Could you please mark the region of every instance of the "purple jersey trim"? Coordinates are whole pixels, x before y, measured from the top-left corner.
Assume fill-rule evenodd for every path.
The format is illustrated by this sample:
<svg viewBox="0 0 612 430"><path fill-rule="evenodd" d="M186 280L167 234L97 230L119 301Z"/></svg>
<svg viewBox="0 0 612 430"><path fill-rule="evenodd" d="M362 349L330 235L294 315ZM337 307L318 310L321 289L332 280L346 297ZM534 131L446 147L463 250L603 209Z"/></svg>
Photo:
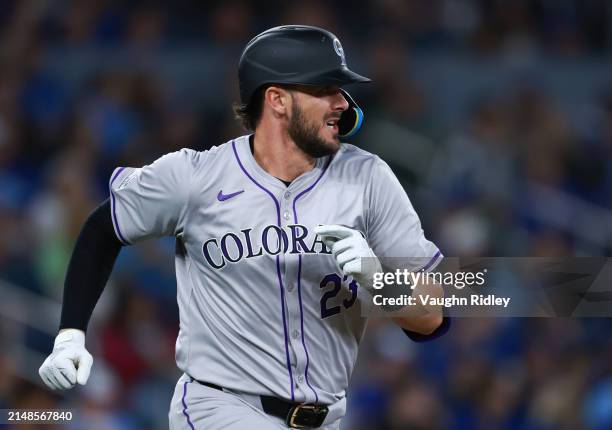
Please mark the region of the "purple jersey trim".
<svg viewBox="0 0 612 430"><path fill-rule="evenodd" d="M438 260L441 255L441 251L438 250L437 252L426 265L422 268L417 271L426 271Z"/></svg>
<svg viewBox="0 0 612 430"><path fill-rule="evenodd" d="M187 384L193 382L193 379L190 380L185 382L183 386L183 395L181 400L183 405L183 411L182 411L187 420L188 425L189 425L192 430L196 430L194 425L191 421L190 417L187 411L186 397L187 393Z"/></svg>
<svg viewBox="0 0 612 430"><path fill-rule="evenodd" d="M301 267L302 263L301 254L298 254L298 271L297 278L298 296L300 308L300 317L302 338L302 342L306 356L305 377L308 386L313 392L315 396L315 403L318 403L318 395L312 385L310 384L308 376L309 362L309 356L305 342L304 327L303 309L301 291ZM333 157L330 157L321 174L311 186L296 196L293 202L294 223L298 225L298 220L296 208L296 201L315 187L327 170Z"/></svg>
<svg viewBox="0 0 612 430"><path fill-rule="evenodd" d="M124 245L129 245L129 243L123 236L117 220L116 210L116 206L115 197L112 188L113 183L125 168L126 167L120 167L116 172L112 178L109 187L111 197L112 209L112 217L114 226L118 237Z"/></svg>
<svg viewBox="0 0 612 430"><path fill-rule="evenodd" d="M280 260L277 254L276 259L277 274L279 280L279 284L281 303L282 316L286 357L286 362L290 380L290 386L291 400L295 402L294 386L289 353L289 349L288 334L285 311L285 303L284 288L280 268ZM232 140L232 147L235 157L240 168L247 177L257 186L264 191L271 197L275 204L277 213L277 225L281 228L280 213L280 205L274 194L258 183L248 172L243 165L239 157L236 149L235 140Z"/></svg>

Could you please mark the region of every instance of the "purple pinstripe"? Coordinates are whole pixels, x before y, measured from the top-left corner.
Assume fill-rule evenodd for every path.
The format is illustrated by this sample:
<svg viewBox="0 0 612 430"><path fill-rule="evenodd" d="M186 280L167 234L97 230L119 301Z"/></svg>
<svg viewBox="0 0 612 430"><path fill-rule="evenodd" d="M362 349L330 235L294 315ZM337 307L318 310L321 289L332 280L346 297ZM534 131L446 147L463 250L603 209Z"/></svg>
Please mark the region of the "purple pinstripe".
<svg viewBox="0 0 612 430"><path fill-rule="evenodd" d="M193 382L193 378L189 381L185 381L184 385L183 386L183 395L181 400L183 405L183 411L182 411L187 420L189 426L190 426L191 430L195 430L195 426L194 425L191 421L190 417L187 411L186 397L187 393L187 384Z"/></svg>
<svg viewBox="0 0 612 430"><path fill-rule="evenodd" d="M289 354L288 337L285 310L285 303L284 288L280 271L280 262L278 254L276 260L277 273L279 281L282 315L284 333L284 337L287 367L290 379L290 386L291 400L295 401L294 385ZM235 140L232 143L232 148L236 159L242 171L254 184L267 193L273 200L275 204L277 213L277 223L278 227L281 227L280 216L280 204L274 195L267 189L258 183L248 172L243 165L239 157L236 149Z"/></svg>

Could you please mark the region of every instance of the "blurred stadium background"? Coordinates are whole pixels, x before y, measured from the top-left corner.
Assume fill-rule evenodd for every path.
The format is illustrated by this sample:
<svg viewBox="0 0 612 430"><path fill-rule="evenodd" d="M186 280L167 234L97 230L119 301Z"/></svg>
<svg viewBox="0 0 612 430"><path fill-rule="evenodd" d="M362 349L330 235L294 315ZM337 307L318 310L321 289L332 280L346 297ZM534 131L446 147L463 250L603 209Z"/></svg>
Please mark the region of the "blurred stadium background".
<svg viewBox="0 0 612 430"><path fill-rule="evenodd" d="M107 196L107 178L115 166L140 166L183 146L203 150L243 133L231 113L231 104L238 99L236 66L241 49L252 36L266 28L287 23L315 24L333 30L343 42L350 65L375 80L352 93L366 110L366 123L355 143L385 159L401 179L429 235L448 256L536 256L609 255L612 238L612 2L604 0L485 0L190 1L158 2L106 0L86 1L2 0L0 12L0 408L68 408L78 419L62 429L166 429L169 400L178 374L173 358L177 321L172 241L152 242L124 250L90 325L87 343L96 360L89 385L61 395L44 390L37 373L57 330L64 274L75 238L87 214ZM447 429L612 430L612 322L607 319L458 319L448 336L431 344L415 344L382 320L370 324L349 393L349 408L343 429L428 430Z"/></svg>

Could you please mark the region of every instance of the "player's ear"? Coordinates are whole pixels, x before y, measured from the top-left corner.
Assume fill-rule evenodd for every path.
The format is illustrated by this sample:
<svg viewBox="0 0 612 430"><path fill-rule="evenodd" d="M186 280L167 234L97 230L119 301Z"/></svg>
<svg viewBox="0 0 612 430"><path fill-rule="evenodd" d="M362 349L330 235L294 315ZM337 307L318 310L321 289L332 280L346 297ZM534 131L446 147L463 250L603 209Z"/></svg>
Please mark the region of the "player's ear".
<svg viewBox="0 0 612 430"><path fill-rule="evenodd" d="M287 115L291 101L291 97L289 92L285 89L281 87L277 86L270 86L265 90L264 95L264 102L273 112L276 116L281 117Z"/></svg>

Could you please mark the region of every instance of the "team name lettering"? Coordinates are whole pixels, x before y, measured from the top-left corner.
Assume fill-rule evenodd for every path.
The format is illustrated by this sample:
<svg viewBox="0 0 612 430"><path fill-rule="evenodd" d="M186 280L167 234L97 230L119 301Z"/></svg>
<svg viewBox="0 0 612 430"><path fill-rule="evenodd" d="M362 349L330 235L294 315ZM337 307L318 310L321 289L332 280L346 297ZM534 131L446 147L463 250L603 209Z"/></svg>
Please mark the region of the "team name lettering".
<svg viewBox="0 0 612 430"><path fill-rule="evenodd" d="M275 256L281 254L331 254L331 252L317 235L309 234L307 227L298 224L281 227L275 225L269 225L262 229L260 234L256 236L252 234L253 228L243 229L239 233L227 232L220 238L210 238L203 243L202 250L204 257L210 266L215 269L221 269L228 263L236 263L244 259L248 259L266 255Z"/></svg>

